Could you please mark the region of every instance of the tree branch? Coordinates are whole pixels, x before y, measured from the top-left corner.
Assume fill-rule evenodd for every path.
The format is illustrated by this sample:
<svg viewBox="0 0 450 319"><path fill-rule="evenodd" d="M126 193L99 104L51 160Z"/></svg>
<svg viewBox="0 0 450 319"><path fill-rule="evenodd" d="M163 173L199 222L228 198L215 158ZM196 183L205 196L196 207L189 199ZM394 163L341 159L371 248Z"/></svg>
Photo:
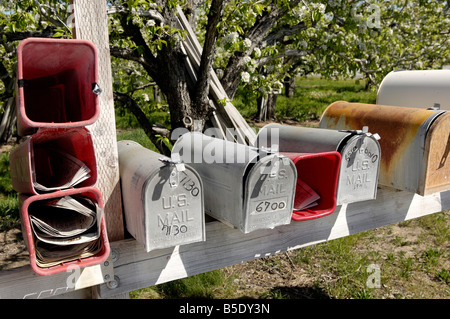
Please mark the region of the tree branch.
<svg viewBox="0 0 450 319"><path fill-rule="evenodd" d="M218 33L217 26L221 19L224 5L224 0L212 0L212 1L208 15L208 20L206 28L205 42L203 47L200 65L197 74L197 79L196 88L194 96L195 101L200 104L201 108L205 109L209 107L208 99L209 83L209 76L214 56L214 52Z"/></svg>
<svg viewBox="0 0 450 319"><path fill-rule="evenodd" d="M154 10L147 10L137 9L139 10L132 9L131 11L127 8L123 6L112 6L107 9L107 14L118 14L127 16L130 13L137 15L141 17L145 17L156 21L160 23L164 23L164 21L165 21L163 17L158 11Z"/></svg>
<svg viewBox="0 0 450 319"><path fill-rule="evenodd" d="M16 41L20 41L30 37L51 38L54 36L56 27L52 26L47 26L44 30L40 31L29 31L7 32L0 32L0 37L6 37L6 41L9 42Z"/></svg>

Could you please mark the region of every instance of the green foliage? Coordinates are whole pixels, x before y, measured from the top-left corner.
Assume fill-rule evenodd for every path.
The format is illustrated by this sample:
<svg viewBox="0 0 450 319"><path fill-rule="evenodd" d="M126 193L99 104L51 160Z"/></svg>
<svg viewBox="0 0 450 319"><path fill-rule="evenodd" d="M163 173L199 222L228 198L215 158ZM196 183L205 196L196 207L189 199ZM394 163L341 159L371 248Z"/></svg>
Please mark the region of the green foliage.
<svg viewBox="0 0 450 319"><path fill-rule="evenodd" d="M19 203L17 195L12 187L10 174L9 169L9 153L4 153L0 155L0 232L16 227L20 224L19 207Z"/></svg>
<svg viewBox="0 0 450 319"><path fill-rule="evenodd" d="M279 119L289 118L298 121L305 121L313 119L319 119L325 108L335 101L343 101L365 103L370 103L372 104L376 102L376 92L370 90L366 90L361 81L349 80L330 80L313 77L297 78L296 83L296 91L293 98L288 98L283 95L278 95L275 111L276 117ZM233 103L244 117L249 118L256 116L257 112L257 103L256 96L249 94L246 88L240 88L234 99Z"/></svg>

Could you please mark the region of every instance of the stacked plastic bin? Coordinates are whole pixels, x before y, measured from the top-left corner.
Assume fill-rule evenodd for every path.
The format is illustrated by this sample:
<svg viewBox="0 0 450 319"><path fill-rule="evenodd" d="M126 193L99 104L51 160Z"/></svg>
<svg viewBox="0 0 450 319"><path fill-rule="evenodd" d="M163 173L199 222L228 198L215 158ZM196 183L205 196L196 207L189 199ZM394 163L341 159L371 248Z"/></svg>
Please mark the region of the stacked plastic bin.
<svg viewBox="0 0 450 319"><path fill-rule="evenodd" d="M18 79L16 89L18 134L26 139L10 154L10 168L13 187L19 194L23 234L28 247L31 267L38 275L48 275L66 271L78 267L84 267L101 263L107 259L110 251L103 213L103 201L101 192L94 187L97 181L97 166L94 147L91 135L86 126L95 122L99 115L99 107L98 96L101 91L98 85L98 73L97 50L91 42L84 40L68 40L31 38L20 42L17 51Z"/></svg>

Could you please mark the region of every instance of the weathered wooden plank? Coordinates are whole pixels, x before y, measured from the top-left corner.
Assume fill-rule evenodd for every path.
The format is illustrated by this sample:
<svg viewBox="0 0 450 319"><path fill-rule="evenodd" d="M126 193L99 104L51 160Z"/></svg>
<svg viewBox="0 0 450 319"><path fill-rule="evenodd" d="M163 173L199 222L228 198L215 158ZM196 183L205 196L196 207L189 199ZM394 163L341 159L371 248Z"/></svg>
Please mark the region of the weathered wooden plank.
<svg viewBox="0 0 450 319"><path fill-rule="evenodd" d="M145 287L197 274L259 258L354 234L359 232L442 211L450 208L450 191L430 195L423 197L419 195L401 191L395 191L379 188L377 200L339 206L334 213L319 219L299 222L293 222L289 225L281 226L271 230L256 231L248 234L244 234L219 222L208 223L206 229L206 241L188 245L146 253L143 247L132 239L112 243L112 248L118 258L114 265L114 272L117 280L117 286L112 289L102 284L99 292L102 297L107 297Z"/></svg>
<svg viewBox="0 0 450 319"><path fill-rule="evenodd" d="M102 92L99 97L101 110L99 119L93 124L87 127L92 134L94 146L96 153L98 176L97 187L102 193L105 206L105 218L109 240L112 241L123 239L124 233L118 163L117 143L112 81L107 12L106 2L103 0L73 0L74 7L75 25L74 37L81 39L86 39L92 41L97 48L98 52L99 74L99 84L102 89Z"/></svg>
<svg viewBox="0 0 450 319"><path fill-rule="evenodd" d="M29 265L18 268L2 271L0 273L0 299L38 299L55 297L70 293L76 293L71 296L80 296L79 290L101 284L113 278L114 276L112 259L110 259L104 263L83 268L75 268L69 271L56 274L49 276L41 276L36 274ZM81 294L85 295L85 290Z"/></svg>

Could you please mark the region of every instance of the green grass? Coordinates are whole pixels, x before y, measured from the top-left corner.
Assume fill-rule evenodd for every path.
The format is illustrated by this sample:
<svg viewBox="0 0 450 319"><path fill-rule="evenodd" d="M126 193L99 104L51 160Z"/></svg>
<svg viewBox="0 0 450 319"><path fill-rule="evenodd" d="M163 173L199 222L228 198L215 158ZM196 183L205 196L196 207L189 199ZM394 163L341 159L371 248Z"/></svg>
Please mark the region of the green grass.
<svg viewBox="0 0 450 319"><path fill-rule="evenodd" d="M155 286L137 290L130 293L130 297L136 299L150 298L155 299L167 299L190 298L204 298L213 299L226 298L232 294L234 289L233 280L234 277L228 276L221 270L216 270L192 276L182 279L173 281Z"/></svg>
<svg viewBox="0 0 450 319"><path fill-rule="evenodd" d="M143 129L137 128L139 129L130 129L123 131L122 130L117 133L117 141L126 140L130 140L134 141L138 143L144 147L152 150L156 152L158 152L157 148L154 145L150 140L148 136L145 133Z"/></svg>
<svg viewBox="0 0 450 319"><path fill-rule="evenodd" d="M366 91L363 82L358 80L343 80L337 81L311 77L307 78L298 78L296 81L296 91L293 98L287 98L282 94L278 96L276 104L275 114L278 119L289 118L300 122L315 119L319 119L324 110L332 103L338 101L343 101L365 103L376 103L376 91ZM245 90L240 89L233 100L233 103L245 118L251 118L257 116L257 106L255 97L247 98L244 95Z"/></svg>
<svg viewBox="0 0 450 319"><path fill-rule="evenodd" d="M13 191L11 180L9 168L9 152L6 152L0 155L0 232L6 231L12 228L20 226L19 206L19 202L18 197L14 190Z"/></svg>

